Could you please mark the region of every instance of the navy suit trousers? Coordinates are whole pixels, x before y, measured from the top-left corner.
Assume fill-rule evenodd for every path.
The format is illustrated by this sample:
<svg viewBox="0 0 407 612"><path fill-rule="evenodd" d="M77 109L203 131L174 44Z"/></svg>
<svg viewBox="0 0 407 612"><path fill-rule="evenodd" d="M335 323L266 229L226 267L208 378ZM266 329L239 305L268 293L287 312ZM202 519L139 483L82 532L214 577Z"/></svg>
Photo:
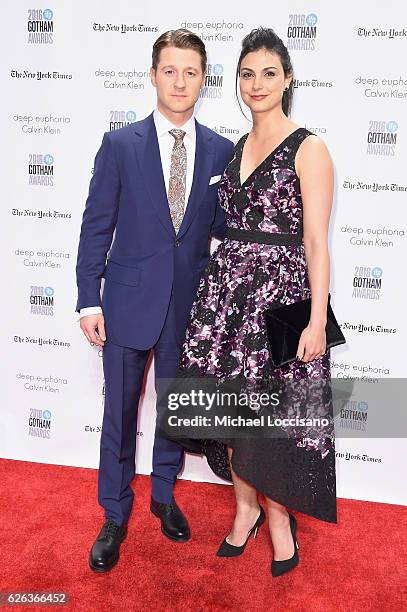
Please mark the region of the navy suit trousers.
<svg viewBox="0 0 407 612"><path fill-rule="evenodd" d="M150 350L138 350L113 344L107 339L103 351L103 364L105 380L105 398L103 422L100 444L100 457L98 481L98 502L105 510L106 518L111 517L118 525L127 522L131 511L134 495L130 485L135 475L135 456L138 406ZM172 500L174 483L183 464L184 449L176 442L167 440L156 432L153 450L152 495L157 502L168 503ZM174 377L177 371L181 349L175 327L174 299L171 295L168 312L159 339L153 347L156 385L158 379L169 379Z"/></svg>

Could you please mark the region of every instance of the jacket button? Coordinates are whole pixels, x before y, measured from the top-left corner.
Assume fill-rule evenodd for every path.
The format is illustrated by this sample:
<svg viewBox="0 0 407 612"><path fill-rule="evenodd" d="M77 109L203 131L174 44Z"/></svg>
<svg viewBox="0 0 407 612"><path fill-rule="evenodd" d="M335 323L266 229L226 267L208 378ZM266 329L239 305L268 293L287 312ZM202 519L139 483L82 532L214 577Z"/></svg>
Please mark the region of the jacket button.
<svg viewBox="0 0 407 612"><path fill-rule="evenodd" d="M181 243L178 239L177 241L176 239L175 246L179 247Z"/></svg>

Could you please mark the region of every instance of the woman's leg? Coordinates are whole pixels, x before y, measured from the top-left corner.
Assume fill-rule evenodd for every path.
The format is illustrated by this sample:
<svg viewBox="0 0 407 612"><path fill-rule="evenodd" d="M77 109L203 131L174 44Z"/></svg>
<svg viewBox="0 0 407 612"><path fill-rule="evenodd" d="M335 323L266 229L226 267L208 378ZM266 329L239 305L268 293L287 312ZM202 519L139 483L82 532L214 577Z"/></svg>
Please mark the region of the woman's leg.
<svg viewBox="0 0 407 612"><path fill-rule="evenodd" d="M236 501L236 516L230 533L227 537L227 542L232 545L237 546L243 545L247 538L248 533L256 521L259 515L259 506L256 489L238 476L230 465L232 476ZM232 448L228 448L229 462L233 452Z"/></svg>
<svg viewBox="0 0 407 612"><path fill-rule="evenodd" d="M285 507L271 499L266 497L269 514L269 527L274 553L274 560L279 561L291 558L294 554L294 545L291 533L288 513Z"/></svg>

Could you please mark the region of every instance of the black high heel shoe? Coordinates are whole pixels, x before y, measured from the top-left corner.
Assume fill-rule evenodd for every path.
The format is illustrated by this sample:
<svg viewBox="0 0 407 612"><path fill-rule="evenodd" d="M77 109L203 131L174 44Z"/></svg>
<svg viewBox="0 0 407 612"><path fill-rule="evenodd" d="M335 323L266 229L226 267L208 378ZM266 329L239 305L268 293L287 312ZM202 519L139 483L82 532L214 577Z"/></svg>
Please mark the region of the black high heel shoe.
<svg viewBox="0 0 407 612"><path fill-rule="evenodd" d="M288 513L290 522L290 528L293 540L294 546L294 553L291 558L279 561L273 559L271 566L271 572L273 577L277 577L289 571L298 565L299 561L298 551L299 547L296 537L297 522L294 516Z"/></svg>
<svg viewBox="0 0 407 612"><path fill-rule="evenodd" d="M260 513L255 523L248 533L246 540L242 546L236 546L229 544L225 538L217 552L216 555L220 557L236 557L242 554L251 535L254 534L253 537L255 538L260 527L264 523L265 519L265 513L261 505L259 504L260 509Z"/></svg>

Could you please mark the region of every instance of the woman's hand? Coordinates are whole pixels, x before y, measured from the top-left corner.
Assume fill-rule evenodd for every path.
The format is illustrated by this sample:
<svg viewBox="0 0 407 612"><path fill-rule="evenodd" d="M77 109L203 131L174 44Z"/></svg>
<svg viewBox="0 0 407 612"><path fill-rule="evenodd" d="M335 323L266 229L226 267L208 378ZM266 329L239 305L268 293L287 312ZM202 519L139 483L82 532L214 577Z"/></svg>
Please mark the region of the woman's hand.
<svg viewBox="0 0 407 612"><path fill-rule="evenodd" d="M326 333L324 324L319 324L315 325L310 323L303 331L300 338L297 353L297 358L307 363L322 356L326 351Z"/></svg>

